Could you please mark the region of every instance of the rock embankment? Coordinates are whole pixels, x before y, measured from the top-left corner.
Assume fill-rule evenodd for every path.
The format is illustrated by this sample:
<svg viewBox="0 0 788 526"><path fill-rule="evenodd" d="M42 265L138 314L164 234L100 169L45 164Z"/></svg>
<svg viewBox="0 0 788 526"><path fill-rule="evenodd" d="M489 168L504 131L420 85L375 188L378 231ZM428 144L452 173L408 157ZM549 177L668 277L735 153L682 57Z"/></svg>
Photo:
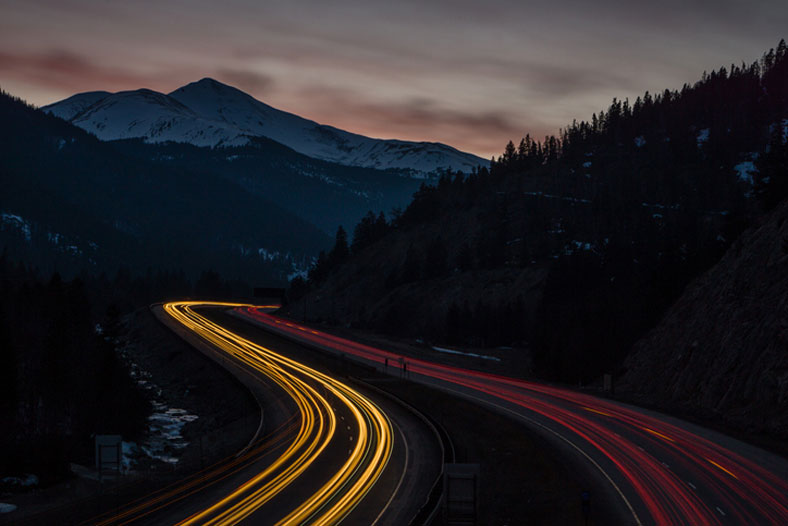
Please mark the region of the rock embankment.
<svg viewBox="0 0 788 526"><path fill-rule="evenodd" d="M754 228L744 233L731 247L719 263L691 284L654 330L637 343L627 360L621 388L661 405L678 406L718 418L725 423L749 432L773 434L782 437L788 436L788 202L783 202Z"/></svg>

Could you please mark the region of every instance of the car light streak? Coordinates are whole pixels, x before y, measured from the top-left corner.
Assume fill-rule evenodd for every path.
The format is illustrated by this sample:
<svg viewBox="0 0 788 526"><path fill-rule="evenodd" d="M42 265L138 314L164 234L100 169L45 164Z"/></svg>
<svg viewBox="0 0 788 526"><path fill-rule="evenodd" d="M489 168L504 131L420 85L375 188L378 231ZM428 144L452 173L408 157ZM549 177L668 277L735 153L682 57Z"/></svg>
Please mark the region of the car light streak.
<svg viewBox="0 0 788 526"><path fill-rule="evenodd" d="M524 415L537 415L564 431L564 435L597 451L626 483L626 493L638 503L637 511L630 506L634 521L639 524L722 524L723 520L741 524L788 524L788 482L765 467L715 442L648 412L568 389L440 364L421 359L404 356L348 340L279 318L250 307L235 309L239 315L270 330L329 351L356 357L377 364L402 369L406 363L412 379L438 381L463 388L466 392L481 393L520 408ZM687 472L704 492L691 490L678 473ZM674 469L667 469L655 455L669 460ZM629 499L619 490L620 495L629 506Z"/></svg>
<svg viewBox="0 0 788 526"><path fill-rule="evenodd" d="M337 471L329 475L320 488L296 505L278 524L336 524L349 514L371 489L387 465L393 446L393 430L387 416L371 401L353 389L331 377L254 343L216 324L194 310L200 307L219 307L236 308L244 305L233 303L176 302L163 305L164 311L186 328L210 343L213 347L271 379L291 397L297 408L299 422L290 424L286 434L293 439L278 457L258 473L214 503L180 522L184 525L208 525L235 524L247 518L265 504L280 494L314 464L339 437L337 433L337 417L332 405L344 407L350 414L355 434L352 450ZM204 482L214 483L241 469L267 446L273 445L269 440L253 446L248 452L221 468L209 469L176 488L161 493L127 509L122 515L116 515L105 522L118 524L126 518L130 522L159 509L175 499L180 499L199 490ZM276 447L285 447L279 439Z"/></svg>
<svg viewBox="0 0 788 526"><path fill-rule="evenodd" d="M270 434L255 442L246 451L222 460L179 482L169 485L146 496L128 503L120 511L104 514L83 523L97 526L122 525L130 524L150 515L203 490L238 472L250 463L256 462L263 457L281 449L289 442L299 426L296 415L292 415L288 420Z"/></svg>

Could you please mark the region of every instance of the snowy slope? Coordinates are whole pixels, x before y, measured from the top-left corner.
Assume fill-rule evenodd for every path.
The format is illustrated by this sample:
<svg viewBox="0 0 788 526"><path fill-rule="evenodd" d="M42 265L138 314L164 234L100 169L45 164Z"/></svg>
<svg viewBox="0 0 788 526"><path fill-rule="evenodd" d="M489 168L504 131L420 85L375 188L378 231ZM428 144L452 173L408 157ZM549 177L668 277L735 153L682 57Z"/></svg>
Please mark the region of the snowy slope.
<svg viewBox="0 0 788 526"><path fill-rule="evenodd" d="M405 170L414 175L425 175L442 168L469 171L477 165L486 164L485 160L440 143L416 142L374 139L323 125L271 107L237 89L207 78L182 87L167 95L147 90L114 93L96 92L79 94L41 109L66 119L104 140L143 137L152 142L186 142L199 146L239 146L249 142L249 137L268 137L310 157L347 165L386 169L393 168Z"/></svg>
<svg viewBox="0 0 788 526"><path fill-rule="evenodd" d="M198 114L171 97L154 91L143 89L112 94L95 103L71 119L72 123L95 134L102 140L109 140L139 137L144 137L153 142L163 142L167 141L186 142L201 146L238 145L248 141L235 130L228 130L220 124L201 118Z"/></svg>
<svg viewBox="0 0 788 526"><path fill-rule="evenodd" d="M83 111L92 105L112 94L105 91L94 91L92 92L87 92L74 95L64 100L44 108L48 112L65 120L70 120Z"/></svg>

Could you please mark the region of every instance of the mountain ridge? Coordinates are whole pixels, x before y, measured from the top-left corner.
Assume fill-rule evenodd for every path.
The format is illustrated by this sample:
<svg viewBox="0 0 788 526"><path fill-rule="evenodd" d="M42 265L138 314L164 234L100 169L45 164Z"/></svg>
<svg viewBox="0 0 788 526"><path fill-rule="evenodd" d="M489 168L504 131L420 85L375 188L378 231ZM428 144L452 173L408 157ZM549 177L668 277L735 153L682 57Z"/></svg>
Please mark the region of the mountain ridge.
<svg viewBox="0 0 788 526"><path fill-rule="evenodd" d="M288 276L305 268L314 252L326 243L329 237L312 223L236 181L204 167L152 160L147 152L137 152L118 143L106 143L67 122L33 108L3 93L0 97L0 113L6 126L0 127L0 154L4 161L1 175L4 191L0 197L0 244L12 258L29 263L47 272L55 271L73 276L85 269L111 273L120 268L180 269L190 276L210 267L233 280L251 277L270 282L285 282Z"/></svg>
<svg viewBox="0 0 788 526"><path fill-rule="evenodd" d="M424 177L446 170L471 172L475 167L488 164L486 160L441 143L371 138L319 123L272 107L236 88L206 77L165 94L146 89L113 93L98 91L81 93L40 108L92 133L104 141L134 138L142 138L148 142L184 142L203 147L244 146L254 137L267 137L310 157L349 166L397 170L406 175Z"/></svg>

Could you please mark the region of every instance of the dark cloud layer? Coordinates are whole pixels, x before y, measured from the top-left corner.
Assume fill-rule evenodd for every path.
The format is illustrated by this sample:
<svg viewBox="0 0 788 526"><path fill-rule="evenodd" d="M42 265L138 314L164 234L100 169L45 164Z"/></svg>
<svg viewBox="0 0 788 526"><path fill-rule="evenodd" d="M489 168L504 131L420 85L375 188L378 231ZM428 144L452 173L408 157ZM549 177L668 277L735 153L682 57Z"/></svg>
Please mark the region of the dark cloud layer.
<svg viewBox="0 0 788 526"><path fill-rule="evenodd" d="M379 0L265 0L137 0L131 3L90 0L5 0L0 19L0 87L41 106L80 91L149 88L165 92L208 75L235 86L272 105L324 123L372 136L439 141L486 156L500 152L505 142L527 132L539 137L605 107L613 97L633 98L643 92L674 88L697 79L704 70L755 59L788 34L788 3L784 0L663 0L618 0L533 2L458 0Z"/></svg>
<svg viewBox="0 0 788 526"><path fill-rule="evenodd" d="M226 83L234 86L248 93L253 93L259 96L264 95L270 91L274 86L275 82L274 78L268 75L247 71L221 68L217 70L214 77Z"/></svg>

